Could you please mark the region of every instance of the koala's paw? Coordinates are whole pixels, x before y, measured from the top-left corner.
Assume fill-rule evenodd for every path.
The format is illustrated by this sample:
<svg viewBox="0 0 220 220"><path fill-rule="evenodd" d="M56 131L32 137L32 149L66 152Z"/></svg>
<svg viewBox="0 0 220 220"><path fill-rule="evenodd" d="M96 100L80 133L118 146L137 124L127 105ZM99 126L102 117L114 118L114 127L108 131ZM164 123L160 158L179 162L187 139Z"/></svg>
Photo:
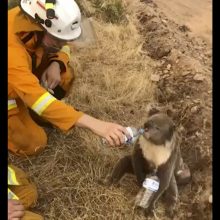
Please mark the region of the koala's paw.
<svg viewBox="0 0 220 220"><path fill-rule="evenodd" d="M176 203L170 203L170 204L166 209L166 213L168 217L173 218L175 217L177 209Z"/></svg>
<svg viewBox="0 0 220 220"><path fill-rule="evenodd" d="M167 209L166 212L167 216L171 218L173 218L175 215L175 209L171 208L169 209Z"/></svg>

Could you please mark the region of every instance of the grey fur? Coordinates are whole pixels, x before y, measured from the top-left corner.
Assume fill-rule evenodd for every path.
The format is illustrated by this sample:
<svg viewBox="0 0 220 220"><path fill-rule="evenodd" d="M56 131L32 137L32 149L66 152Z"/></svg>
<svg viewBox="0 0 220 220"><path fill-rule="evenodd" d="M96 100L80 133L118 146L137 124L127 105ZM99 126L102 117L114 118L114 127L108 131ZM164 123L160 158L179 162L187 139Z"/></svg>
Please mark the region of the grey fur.
<svg viewBox="0 0 220 220"><path fill-rule="evenodd" d="M169 202L166 210L169 215L173 217L178 197L178 189L176 181L175 173L178 168L182 165L183 161L181 156L180 147L181 139L178 133L175 128L173 121L166 115L161 113L155 113L149 117L144 126L146 130L143 136L138 139L134 147L134 149L131 155L126 156L118 161L113 170L112 173L107 176L103 183L107 185L114 184L118 183L125 173L133 173L136 177L140 188L147 174L156 173L160 180L160 185L159 190L155 193L153 198L149 207L145 212L146 215L155 208L156 203L161 196L166 192L166 197Z"/></svg>

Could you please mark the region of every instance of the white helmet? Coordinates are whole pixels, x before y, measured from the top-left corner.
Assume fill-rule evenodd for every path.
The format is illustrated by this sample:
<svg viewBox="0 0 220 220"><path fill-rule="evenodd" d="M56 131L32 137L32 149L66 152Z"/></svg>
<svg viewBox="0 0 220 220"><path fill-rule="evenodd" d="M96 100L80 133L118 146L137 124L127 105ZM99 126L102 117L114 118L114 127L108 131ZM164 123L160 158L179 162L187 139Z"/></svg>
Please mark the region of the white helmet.
<svg viewBox="0 0 220 220"><path fill-rule="evenodd" d="M36 21L45 29L46 29L48 33L57 38L63 40L71 41L79 37L81 33L81 26L80 28L81 16L80 9L74 0L21 0L20 5L22 10L30 16Z"/></svg>

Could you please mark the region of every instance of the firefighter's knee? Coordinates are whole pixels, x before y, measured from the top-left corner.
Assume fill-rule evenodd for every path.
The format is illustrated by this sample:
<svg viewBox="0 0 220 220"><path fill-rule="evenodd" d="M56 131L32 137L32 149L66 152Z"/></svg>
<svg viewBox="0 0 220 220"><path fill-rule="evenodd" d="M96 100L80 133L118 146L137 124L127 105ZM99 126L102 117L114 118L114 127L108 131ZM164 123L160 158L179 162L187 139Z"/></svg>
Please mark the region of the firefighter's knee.
<svg viewBox="0 0 220 220"><path fill-rule="evenodd" d="M43 220L44 218L40 215L29 211L25 211L24 216L20 219L23 220Z"/></svg>
<svg viewBox="0 0 220 220"><path fill-rule="evenodd" d="M42 128L42 132L41 132L37 134L31 134L30 137L32 139L28 139L30 140L30 142L29 146L21 150L24 152L20 152L26 155L31 155L29 156L37 154L43 151L46 146L47 142L47 137L46 133L45 133Z"/></svg>
<svg viewBox="0 0 220 220"><path fill-rule="evenodd" d="M18 139L9 136L9 141L8 146L9 150L19 156L34 155L39 153L43 151L46 146L47 142L47 136L43 129L42 129L36 133L34 132L32 132L27 133L22 137L24 138L16 138Z"/></svg>
<svg viewBox="0 0 220 220"><path fill-rule="evenodd" d="M13 190L26 209L30 207L34 207L36 204L38 198L37 189L35 185L31 183L30 183L26 185L16 186L14 188L16 187L18 189L13 189Z"/></svg>

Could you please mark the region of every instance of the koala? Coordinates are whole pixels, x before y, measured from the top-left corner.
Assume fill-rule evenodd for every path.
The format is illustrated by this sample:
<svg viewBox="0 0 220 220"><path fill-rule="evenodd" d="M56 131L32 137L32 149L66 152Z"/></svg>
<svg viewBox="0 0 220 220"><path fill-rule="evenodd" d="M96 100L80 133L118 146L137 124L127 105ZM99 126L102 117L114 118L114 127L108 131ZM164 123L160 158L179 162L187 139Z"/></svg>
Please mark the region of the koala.
<svg viewBox="0 0 220 220"><path fill-rule="evenodd" d="M147 175L151 174L155 174L159 177L160 183L159 189L154 195L151 201L149 208L145 210L145 214L153 210L158 199L166 192L166 199L169 200L167 211L167 213L173 217L178 197L177 179L180 183L188 183L191 176L189 170L185 169L185 176L183 175L181 180L181 175L184 170L182 170L184 165L180 150L181 139L171 118L165 114L156 111L151 113L151 114L143 126L144 132L137 140L134 146L132 153L120 159L115 166L111 174L108 175L103 182L106 185L117 184L126 173L130 173L136 176L138 185L141 187Z"/></svg>

